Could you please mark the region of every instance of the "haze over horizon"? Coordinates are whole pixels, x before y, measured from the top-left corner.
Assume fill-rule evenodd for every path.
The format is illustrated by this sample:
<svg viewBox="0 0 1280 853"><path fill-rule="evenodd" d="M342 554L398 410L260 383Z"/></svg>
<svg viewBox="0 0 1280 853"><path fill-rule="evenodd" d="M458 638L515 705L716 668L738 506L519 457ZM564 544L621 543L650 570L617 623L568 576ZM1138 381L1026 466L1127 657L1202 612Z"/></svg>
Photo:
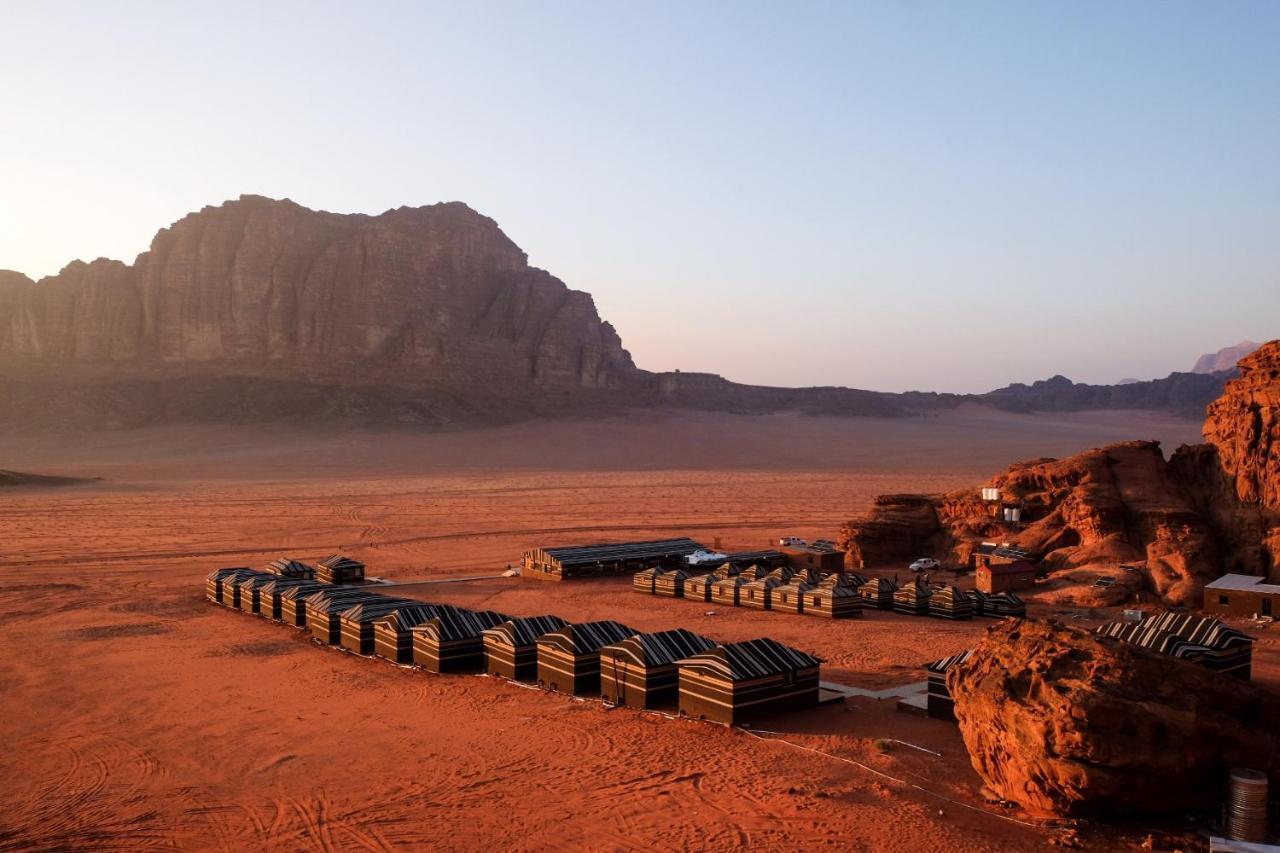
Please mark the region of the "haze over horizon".
<svg viewBox="0 0 1280 853"><path fill-rule="evenodd" d="M158 229L201 207L253 192L345 214L458 199L495 220L536 264L591 295L642 368L713 372L748 383L979 392L1059 374L1095 384L1189 370L1196 356L1247 339L1274 339L1279 315L1280 120L1273 95L1280 83L1280 6L1255 2L1208 8L1186 3L1093 4L824 6L803 17L766 6L663 6L632 11L569 4L550 8L495 3L478 7L385 5L372 12L344 7L223 5L215 16L150 4L121 12L55 4L6 10L10 44L0 62L0 110L11 126L0 138L6 190L0 198L0 266L39 278L78 258L134 259Z"/></svg>

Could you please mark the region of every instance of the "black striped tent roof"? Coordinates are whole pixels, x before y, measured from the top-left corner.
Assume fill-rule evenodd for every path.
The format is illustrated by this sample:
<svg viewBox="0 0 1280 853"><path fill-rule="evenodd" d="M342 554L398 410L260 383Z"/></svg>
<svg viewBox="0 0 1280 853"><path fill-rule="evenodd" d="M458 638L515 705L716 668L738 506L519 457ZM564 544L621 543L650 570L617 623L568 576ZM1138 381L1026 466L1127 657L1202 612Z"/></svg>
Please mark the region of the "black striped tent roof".
<svg viewBox="0 0 1280 853"><path fill-rule="evenodd" d="M934 593L934 589L927 584L920 578L916 578L913 582L906 585L895 592L895 598L910 600L929 597Z"/></svg>
<svg viewBox="0 0 1280 853"><path fill-rule="evenodd" d="M434 617L439 611L451 608L451 605L442 605L423 602L417 602L413 605L397 609L378 620L380 625L384 625L398 632L404 630L410 629Z"/></svg>
<svg viewBox="0 0 1280 853"><path fill-rule="evenodd" d="M315 568L309 564L289 558L280 558L269 563L264 567L264 571L283 577L293 578L308 577L314 576Z"/></svg>
<svg viewBox="0 0 1280 853"><path fill-rule="evenodd" d="M786 579L779 575L771 574L759 579L748 582L744 586L760 589L766 589L770 590L786 585Z"/></svg>
<svg viewBox="0 0 1280 853"><path fill-rule="evenodd" d="M687 580L695 576L695 572L687 568L675 568L665 571L660 571L657 575L665 578Z"/></svg>
<svg viewBox="0 0 1280 853"><path fill-rule="evenodd" d="M331 584L314 581L305 581L295 585L291 585L281 593L281 598L292 600L302 599L312 595L328 592L336 588Z"/></svg>
<svg viewBox="0 0 1280 853"><path fill-rule="evenodd" d="M766 576L778 579L784 583L789 582L792 577L797 573L792 568L785 566L772 569Z"/></svg>
<svg viewBox="0 0 1280 853"><path fill-rule="evenodd" d="M866 577L854 572L837 571L829 574L822 578L818 585L825 589L844 587L854 589L868 582Z"/></svg>
<svg viewBox="0 0 1280 853"><path fill-rule="evenodd" d="M638 634L603 648L613 652L616 657L623 658L639 666L650 667L670 665L681 659L709 650L716 645L714 641L685 629L677 629L668 631Z"/></svg>
<svg viewBox="0 0 1280 853"><path fill-rule="evenodd" d="M275 576L267 583L262 588L261 592L264 594L274 592L282 592L287 589L303 585L315 585L315 582L308 579L284 577Z"/></svg>
<svg viewBox="0 0 1280 853"><path fill-rule="evenodd" d="M968 649L932 662L924 667L931 673L945 674L951 667L968 660L974 653L976 649Z"/></svg>
<svg viewBox="0 0 1280 853"><path fill-rule="evenodd" d="M1252 644L1256 639L1214 618L1201 616L1191 613L1179 613L1175 611L1167 611L1144 621L1142 624L1150 624L1157 629L1171 633L1189 641L1216 651Z"/></svg>
<svg viewBox="0 0 1280 853"><path fill-rule="evenodd" d="M554 615L536 616L511 619L498 626L484 631L484 635L498 640L508 645L519 647L532 645L539 637L548 632L553 631L568 624L566 620Z"/></svg>
<svg viewBox="0 0 1280 853"><path fill-rule="evenodd" d="M253 572L236 576L235 584L243 590L251 590L255 588L260 588L278 579L275 575L262 572ZM227 581L224 578L224 585Z"/></svg>
<svg viewBox="0 0 1280 853"><path fill-rule="evenodd" d="M592 565L602 562L611 562L630 559L647 559L685 556L699 550L705 550L704 546L685 536L671 539L544 548L544 553L558 561L564 567L579 565Z"/></svg>
<svg viewBox="0 0 1280 853"><path fill-rule="evenodd" d="M652 579L662 572L661 567L651 567L641 570L633 575L634 578L643 578Z"/></svg>
<svg viewBox="0 0 1280 853"><path fill-rule="evenodd" d="M365 564L353 558L339 554L333 554L320 561L319 565L332 571L353 570L358 570L363 571Z"/></svg>
<svg viewBox="0 0 1280 853"><path fill-rule="evenodd" d="M730 563L726 563L716 568L711 574L717 579L735 576L742 572L742 567Z"/></svg>
<svg viewBox="0 0 1280 853"><path fill-rule="evenodd" d="M449 641L480 637L484 631L498 626L510 620L511 616L494 611L484 610L478 611L452 606L444 606L435 609L435 613L413 629L439 641Z"/></svg>
<svg viewBox="0 0 1280 853"><path fill-rule="evenodd" d="M988 598L988 594L976 589L971 589L966 592L974 604L976 608L981 608Z"/></svg>
<svg viewBox="0 0 1280 853"><path fill-rule="evenodd" d="M740 575L750 580L755 580L768 575L773 569L769 566L765 564L753 564L742 569Z"/></svg>
<svg viewBox="0 0 1280 853"><path fill-rule="evenodd" d="M1025 602L1018 596L1009 592L1000 592L986 595L982 605L984 615L1025 615Z"/></svg>
<svg viewBox="0 0 1280 853"><path fill-rule="evenodd" d="M821 663L820 659L769 638L763 638L717 646L679 661L679 665L692 667L731 681L745 681L816 666Z"/></svg>
<svg viewBox="0 0 1280 853"><path fill-rule="evenodd" d="M945 604L954 604L958 602L963 606L967 604L972 604L973 601L966 591L961 590L954 586L944 584L934 589L931 598L931 603L935 602Z"/></svg>
<svg viewBox="0 0 1280 853"><path fill-rule="evenodd" d="M686 591L695 588L700 588L712 585L719 579L715 575L709 574L700 575L686 579L685 584Z"/></svg>
<svg viewBox="0 0 1280 853"><path fill-rule="evenodd" d="M215 569L207 575L207 580L213 581L218 580L237 573L248 572L254 571L247 567L227 567Z"/></svg>
<svg viewBox="0 0 1280 853"><path fill-rule="evenodd" d="M569 624L544 634L536 640L540 645L547 644L567 653L578 654L587 654L598 651L601 647L619 642L636 634L635 630L612 620Z"/></svg>
<svg viewBox="0 0 1280 853"><path fill-rule="evenodd" d="M893 580L885 578L870 578L861 588L873 591L882 591L886 589L890 592L897 592L898 588L896 583Z"/></svg>
<svg viewBox="0 0 1280 853"><path fill-rule="evenodd" d="M322 585L327 587L307 597L307 605L317 607L326 606L332 603L350 601L354 604L356 600L367 598L382 598L362 587L345 587L330 585ZM292 590L286 592L286 598Z"/></svg>
<svg viewBox="0 0 1280 853"><path fill-rule="evenodd" d="M815 588L816 585L806 581L801 574L797 574L789 583L779 585L773 590L777 593L801 594Z"/></svg>
<svg viewBox="0 0 1280 853"><path fill-rule="evenodd" d="M713 584L713 587L720 587L724 588L741 587L755 582L755 579L744 574L740 574L716 579Z"/></svg>
<svg viewBox="0 0 1280 853"><path fill-rule="evenodd" d="M341 617L344 621L361 623L376 621L399 609L409 607L420 606L424 603L414 600L377 595L359 600L349 608L341 612Z"/></svg>
<svg viewBox="0 0 1280 853"><path fill-rule="evenodd" d="M1208 647L1193 643L1170 632L1161 630L1148 622L1136 623L1115 622L1103 625L1096 629L1096 633L1116 639L1132 645L1177 658L1192 659L1202 656L1210 651Z"/></svg>

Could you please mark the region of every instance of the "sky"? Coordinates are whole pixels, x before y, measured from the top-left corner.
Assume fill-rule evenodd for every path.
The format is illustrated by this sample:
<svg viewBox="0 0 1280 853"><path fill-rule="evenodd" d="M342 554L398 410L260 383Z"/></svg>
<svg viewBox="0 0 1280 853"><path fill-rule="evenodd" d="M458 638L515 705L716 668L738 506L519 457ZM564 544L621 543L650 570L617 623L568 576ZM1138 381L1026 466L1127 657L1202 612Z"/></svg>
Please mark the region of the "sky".
<svg viewBox="0 0 1280 853"><path fill-rule="evenodd" d="M0 1L0 265L39 278L78 258L134 259L158 229L201 207L253 192L335 212L363 213L458 199L495 219L536 265L590 294L642 368L713 372L750 383L975 392L1059 374L1090 383L1162 376L1230 343L1280 334L1280 2L824 2L71 3Z"/></svg>

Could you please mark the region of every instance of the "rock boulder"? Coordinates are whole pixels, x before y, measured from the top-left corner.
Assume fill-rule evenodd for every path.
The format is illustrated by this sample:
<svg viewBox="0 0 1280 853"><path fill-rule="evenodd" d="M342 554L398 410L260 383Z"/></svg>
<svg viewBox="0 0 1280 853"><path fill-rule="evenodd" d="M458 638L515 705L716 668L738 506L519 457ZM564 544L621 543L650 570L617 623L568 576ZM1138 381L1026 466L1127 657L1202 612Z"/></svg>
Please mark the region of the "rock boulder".
<svg viewBox="0 0 1280 853"><path fill-rule="evenodd" d="M1272 723L1280 717L1280 698L1255 686L1203 668L1055 622L1009 620L991 628L968 661L951 669L947 678L960 728L974 767L992 792L1035 813L1065 816L1160 814L1216 807L1222 800L1229 768L1241 766L1280 772L1280 735Z"/></svg>

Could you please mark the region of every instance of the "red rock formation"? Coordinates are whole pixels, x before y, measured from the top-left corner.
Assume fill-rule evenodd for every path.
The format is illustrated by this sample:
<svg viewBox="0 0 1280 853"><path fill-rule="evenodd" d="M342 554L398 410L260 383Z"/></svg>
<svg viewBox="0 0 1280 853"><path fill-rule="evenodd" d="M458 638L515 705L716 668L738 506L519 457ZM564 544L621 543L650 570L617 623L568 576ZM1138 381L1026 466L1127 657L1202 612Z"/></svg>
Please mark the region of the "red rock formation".
<svg viewBox="0 0 1280 853"><path fill-rule="evenodd" d="M598 317L591 297L528 265L526 257L491 220L458 203L392 210L378 216L342 215L312 211L290 202L245 195L240 200L201 210L160 231L132 267L113 261L76 262L36 285L10 272L0 279L0 357L11 371L24 365L72 367L112 364L115 375L131 364L141 372L156 366L197 366L253 375L378 377L450 385L540 385L600 388L635 370L614 329Z"/></svg>
<svg viewBox="0 0 1280 853"><path fill-rule="evenodd" d="M893 562L907 562L938 548L937 538L942 534L937 509L932 499L924 495L903 494L877 496L872 511L864 518L848 522L842 528L837 546L849 554L849 565L855 568L881 565Z"/></svg>
<svg viewBox="0 0 1280 853"><path fill-rule="evenodd" d="M1222 396L1209 407L1204 428L1206 445L1180 448L1171 461L1182 479L1192 486L1199 508L1212 519L1229 551L1226 568L1235 571L1269 576L1272 581L1280 580L1280 341L1272 341L1239 362L1240 376L1229 382Z"/></svg>
<svg viewBox="0 0 1280 853"><path fill-rule="evenodd" d="M1004 523L1000 504L981 501L978 487L934 498L915 496L907 512L895 496L879 499L868 516L845 524L840 542L855 561L861 558L866 565L903 560L926 552L965 563L975 542L988 539L1007 541L1044 555L1051 569L1062 570L1093 564L1133 563L1147 566L1148 584L1170 603L1191 604L1198 602L1203 583L1218 576L1217 545L1211 530L1164 459L1157 441L1120 443L1061 460L1041 459L1016 464L986 484L999 490L1003 503L1021 507L1021 524Z"/></svg>
<svg viewBox="0 0 1280 853"><path fill-rule="evenodd" d="M1244 766L1280 771L1280 735L1268 722L1280 718L1280 698L1246 683L1199 667L1061 624L1011 620L992 627L969 660L947 673L960 729L975 769L994 793L1033 812L1056 815L1110 815L1161 814L1216 807L1221 801L1229 768Z"/></svg>

